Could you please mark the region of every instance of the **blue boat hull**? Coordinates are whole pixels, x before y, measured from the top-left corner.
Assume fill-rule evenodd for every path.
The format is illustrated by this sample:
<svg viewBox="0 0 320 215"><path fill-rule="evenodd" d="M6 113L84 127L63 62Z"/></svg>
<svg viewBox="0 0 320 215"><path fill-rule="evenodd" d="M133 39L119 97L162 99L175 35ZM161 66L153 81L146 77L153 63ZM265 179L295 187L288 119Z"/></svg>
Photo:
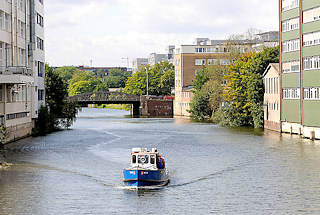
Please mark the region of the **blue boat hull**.
<svg viewBox="0 0 320 215"><path fill-rule="evenodd" d="M127 169L123 171L124 177L124 182L126 186L135 187L157 186L164 186L168 184L169 180L168 174L166 170L143 170L131 169Z"/></svg>

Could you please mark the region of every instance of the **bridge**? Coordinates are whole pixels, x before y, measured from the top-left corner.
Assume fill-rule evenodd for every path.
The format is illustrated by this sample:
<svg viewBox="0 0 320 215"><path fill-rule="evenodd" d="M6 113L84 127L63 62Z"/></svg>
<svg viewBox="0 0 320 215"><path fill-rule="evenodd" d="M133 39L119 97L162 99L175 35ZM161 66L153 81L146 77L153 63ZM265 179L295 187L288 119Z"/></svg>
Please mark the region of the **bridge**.
<svg viewBox="0 0 320 215"><path fill-rule="evenodd" d="M86 106L90 104L132 104L131 114L134 116L139 116L140 114L139 107L140 109L140 96L133 95L120 92L96 92L92 93L86 93L74 96L68 98L69 101L72 101L77 103L82 106Z"/></svg>

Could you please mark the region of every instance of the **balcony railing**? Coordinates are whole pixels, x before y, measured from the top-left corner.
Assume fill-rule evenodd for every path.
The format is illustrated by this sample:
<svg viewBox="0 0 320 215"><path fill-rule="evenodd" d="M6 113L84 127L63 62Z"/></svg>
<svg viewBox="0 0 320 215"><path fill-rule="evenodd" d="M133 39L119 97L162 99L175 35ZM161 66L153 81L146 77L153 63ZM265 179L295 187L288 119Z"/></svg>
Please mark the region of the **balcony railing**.
<svg viewBox="0 0 320 215"><path fill-rule="evenodd" d="M19 75L32 76L33 74L31 69L26 67L0 67L0 75Z"/></svg>

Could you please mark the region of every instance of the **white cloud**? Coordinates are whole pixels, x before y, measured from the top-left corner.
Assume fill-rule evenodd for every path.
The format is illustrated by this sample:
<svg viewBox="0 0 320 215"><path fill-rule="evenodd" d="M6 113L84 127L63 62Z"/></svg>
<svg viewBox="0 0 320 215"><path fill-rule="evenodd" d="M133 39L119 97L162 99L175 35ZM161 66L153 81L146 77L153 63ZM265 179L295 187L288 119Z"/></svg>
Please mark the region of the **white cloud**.
<svg viewBox="0 0 320 215"><path fill-rule="evenodd" d="M257 28L265 31L278 29L278 0L265 1L261 0L231 0L227 1L215 0L200 0L196 1L186 0L103 0L51 0L46 2L46 50L47 62L53 65L72 65L89 64L90 60L97 66L126 66L126 62L120 58L127 57L131 58L138 57L145 57L152 52L164 52L165 46L172 44L189 44L196 37L209 37L213 39L223 39L232 34L245 32L249 28Z"/></svg>

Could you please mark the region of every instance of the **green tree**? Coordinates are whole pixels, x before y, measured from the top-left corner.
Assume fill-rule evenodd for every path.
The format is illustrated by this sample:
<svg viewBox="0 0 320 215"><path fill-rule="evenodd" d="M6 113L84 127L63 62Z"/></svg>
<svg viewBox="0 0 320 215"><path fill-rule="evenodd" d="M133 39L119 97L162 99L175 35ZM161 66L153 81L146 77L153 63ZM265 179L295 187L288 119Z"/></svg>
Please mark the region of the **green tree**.
<svg viewBox="0 0 320 215"><path fill-rule="evenodd" d="M225 66L216 65L216 66L203 67L197 75L194 81L194 86L193 93L194 95L191 102L189 111L193 119L200 120L208 120L212 118L214 114L221 106L223 99L222 100L223 86L223 77L226 70Z"/></svg>
<svg viewBox="0 0 320 215"><path fill-rule="evenodd" d="M71 126L75 119L76 114L78 110L77 105L71 102L67 101L67 85L60 76L58 72L54 71L51 66L46 65L46 75L45 79L46 91L46 106L40 107L39 112L38 118L36 121L36 125L33 131L33 135L44 135L51 132L61 129L61 127L67 128Z"/></svg>
<svg viewBox="0 0 320 215"><path fill-rule="evenodd" d="M148 91L149 95L165 95L169 94L171 90L174 86L174 68L173 64L166 62L162 62L152 67L148 65L140 68L136 73L129 77L125 87L124 92L127 93L137 95L147 95L147 78L148 80Z"/></svg>
<svg viewBox="0 0 320 215"><path fill-rule="evenodd" d="M70 82L69 81L75 73L79 72L80 70L76 69L78 68L66 66L64 67L60 67L55 69L55 72L59 74L59 75L63 80L66 83Z"/></svg>
<svg viewBox="0 0 320 215"><path fill-rule="evenodd" d="M0 130L0 143L1 145L6 143L7 138L8 136L8 132L6 127L4 123L1 123Z"/></svg>
<svg viewBox="0 0 320 215"><path fill-rule="evenodd" d="M225 113L219 115L222 116L223 124L228 124L225 122L231 122L230 126L236 125L243 126L254 126L255 128L259 128L263 127L263 103L264 89L262 76L269 63L274 63L279 61L279 46L274 48L265 48L262 52L245 54L240 57L229 66L228 74L226 76L227 82L226 91L224 95L224 99L229 104L227 108L222 109Z"/></svg>
<svg viewBox="0 0 320 215"><path fill-rule="evenodd" d="M104 83L101 79L97 78L93 72L89 71L82 71L75 73L69 81L69 86L68 90L69 96L72 96L84 93L90 93L100 91L108 91L108 87L106 83Z"/></svg>

